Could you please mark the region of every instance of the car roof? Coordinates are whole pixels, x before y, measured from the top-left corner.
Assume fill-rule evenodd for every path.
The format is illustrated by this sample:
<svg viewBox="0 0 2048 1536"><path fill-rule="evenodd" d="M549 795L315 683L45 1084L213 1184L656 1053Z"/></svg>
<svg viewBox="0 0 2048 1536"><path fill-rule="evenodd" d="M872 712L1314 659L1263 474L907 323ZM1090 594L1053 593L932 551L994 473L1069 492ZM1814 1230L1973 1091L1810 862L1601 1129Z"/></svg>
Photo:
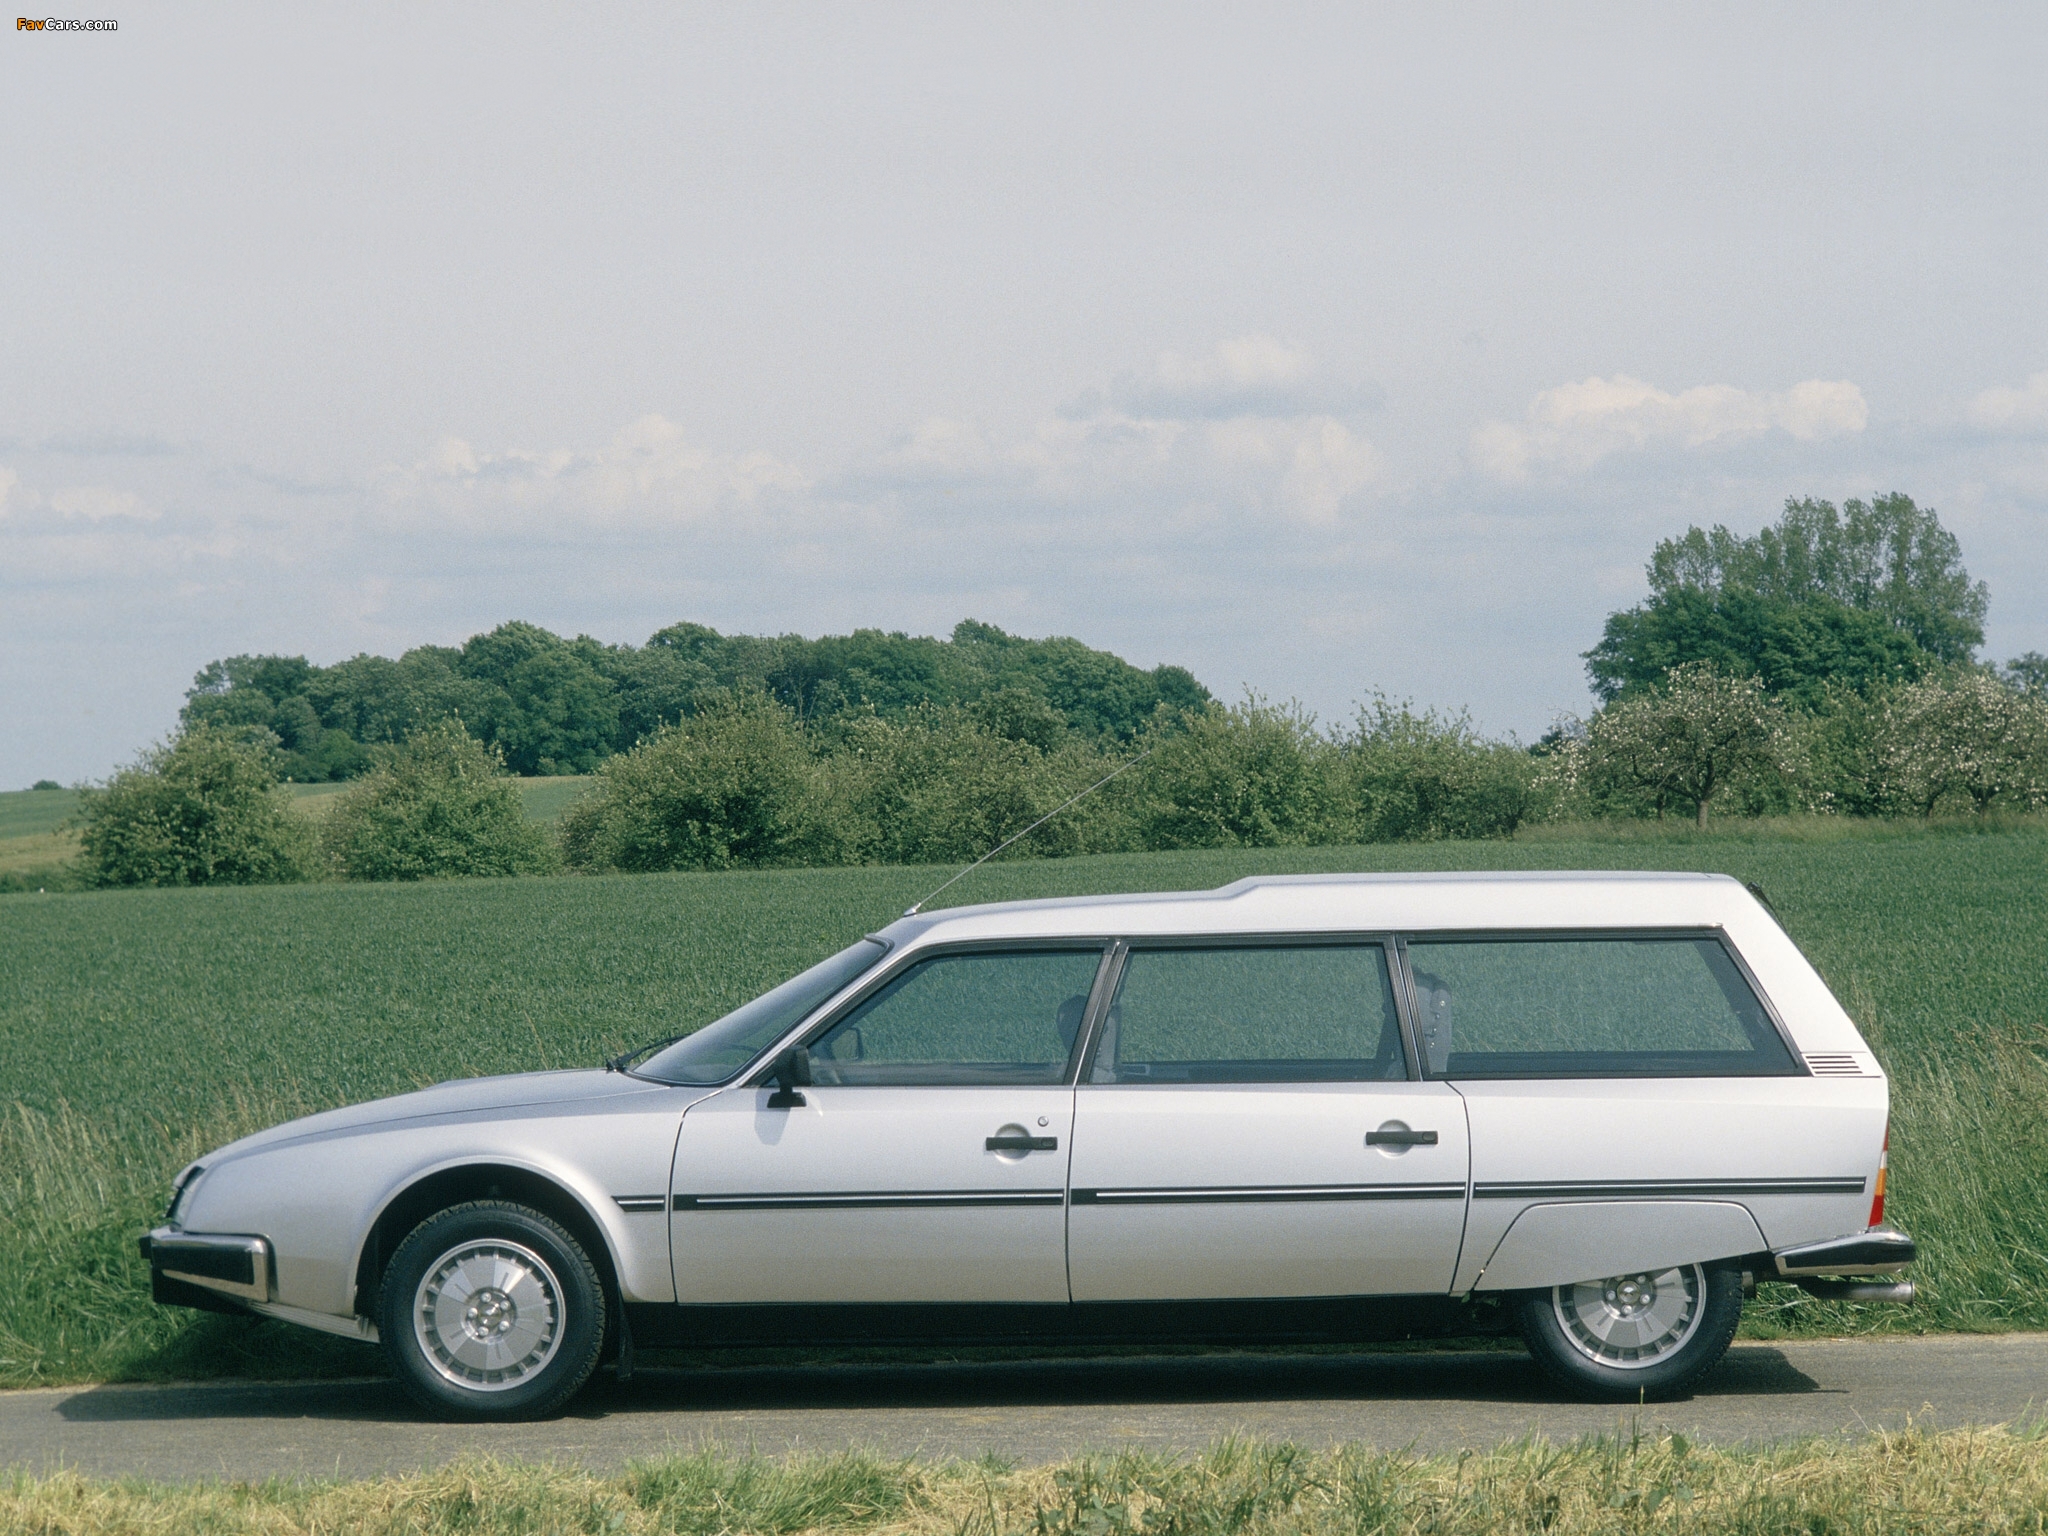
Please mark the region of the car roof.
<svg viewBox="0 0 2048 1536"><path fill-rule="evenodd" d="M1550 872L1363 873L1253 876L1212 890L1081 896L950 908L904 917L882 933L895 944L1017 938L1227 934L1547 929L1714 928L1760 911L1749 891L1731 876L1690 872Z"/></svg>

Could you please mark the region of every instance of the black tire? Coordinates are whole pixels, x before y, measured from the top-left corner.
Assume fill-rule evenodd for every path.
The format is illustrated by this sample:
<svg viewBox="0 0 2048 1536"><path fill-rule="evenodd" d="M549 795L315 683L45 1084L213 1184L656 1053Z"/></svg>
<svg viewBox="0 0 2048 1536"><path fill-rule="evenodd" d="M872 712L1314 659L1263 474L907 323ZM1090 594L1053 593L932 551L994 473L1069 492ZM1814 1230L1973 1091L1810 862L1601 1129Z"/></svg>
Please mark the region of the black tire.
<svg viewBox="0 0 2048 1536"><path fill-rule="evenodd" d="M589 1257L568 1230L538 1210L507 1202L481 1200L444 1209L415 1228L395 1252L383 1278L378 1319L383 1346L403 1387L416 1401L438 1414L488 1420L536 1419L558 1414L585 1384L599 1361L607 1330L606 1288Z"/></svg>
<svg viewBox="0 0 2048 1536"><path fill-rule="evenodd" d="M1683 1396L1722 1358L1734 1337L1744 1300L1740 1268L1722 1264L1678 1266L1653 1275L1628 1275L1520 1295L1515 1304L1516 1319L1532 1357L1550 1379L1579 1396L1604 1401L1657 1401Z"/></svg>

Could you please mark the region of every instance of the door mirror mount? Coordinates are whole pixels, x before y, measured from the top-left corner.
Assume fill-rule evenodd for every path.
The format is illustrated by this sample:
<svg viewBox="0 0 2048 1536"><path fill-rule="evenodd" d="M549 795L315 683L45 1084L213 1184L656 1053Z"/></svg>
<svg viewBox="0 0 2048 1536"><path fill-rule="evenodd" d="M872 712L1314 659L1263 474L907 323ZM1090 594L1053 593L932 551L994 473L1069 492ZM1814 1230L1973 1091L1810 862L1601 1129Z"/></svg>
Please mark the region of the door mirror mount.
<svg viewBox="0 0 2048 1536"><path fill-rule="evenodd" d="M767 1081L775 1085L775 1090L766 1101L766 1108L787 1109L807 1105L807 1099L799 1089L812 1084L811 1064L808 1049L796 1046L777 1059Z"/></svg>

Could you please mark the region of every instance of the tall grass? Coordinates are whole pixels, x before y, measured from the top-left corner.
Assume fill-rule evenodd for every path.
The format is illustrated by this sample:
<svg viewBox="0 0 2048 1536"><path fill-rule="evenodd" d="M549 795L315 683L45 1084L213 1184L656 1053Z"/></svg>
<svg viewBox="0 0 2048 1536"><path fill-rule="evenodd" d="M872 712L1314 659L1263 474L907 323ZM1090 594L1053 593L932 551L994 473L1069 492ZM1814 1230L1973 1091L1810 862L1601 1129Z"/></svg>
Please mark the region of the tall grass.
<svg viewBox="0 0 2048 1536"><path fill-rule="evenodd" d="M154 1308L133 1238L156 1220L177 1167L211 1145L289 1116L457 1076L590 1064L623 1047L700 1024L898 913L951 871L876 868L444 883L84 893L0 900L0 1362L0 1383L374 1369L369 1350L284 1327ZM989 866L946 894L960 901L1137 889L1210 887L1253 872L1442 868L1688 868L1721 870L1758 882L1870 1038L1894 1079L1890 1213L1920 1241L1922 1302L1910 1309L1829 1304L1773 1286L1749 1310L1752 1333L2048 1327L2048 838L2029 824L1978 837L1933 830L1834 840L1749 835L1128 855Z"/></svg>
<svg viewBox="0 0 2048 1536"><path fill-rule="evenodd" d="M158 1485L89 1479L70 1473L0 1482L0 1529L82 1536L135 1532L292 1536L339 1531L444 1536L481 1532L572 1532L608 1536L792 1536L799 1532L929 1536L1513 1536L1636 1536L1652 1530L1686 1536L1826 1536L1832 1533L2039 1533L2048 1527L2048 1444L2036 1432L1999 1430L1888 1433L1861 1440L1744 1451L1693 1446L1680 1434L1623 1433L1560 1445L1534 1440L1479 1454L1427 1457L1229 1439L1193 1457L1131 1452L1088 1455L1047 1467L886 1459L862 1453L774 1462L710 1451L636 1464L616 1475L476 1459L431 1472L357 1482Z"/></svg>

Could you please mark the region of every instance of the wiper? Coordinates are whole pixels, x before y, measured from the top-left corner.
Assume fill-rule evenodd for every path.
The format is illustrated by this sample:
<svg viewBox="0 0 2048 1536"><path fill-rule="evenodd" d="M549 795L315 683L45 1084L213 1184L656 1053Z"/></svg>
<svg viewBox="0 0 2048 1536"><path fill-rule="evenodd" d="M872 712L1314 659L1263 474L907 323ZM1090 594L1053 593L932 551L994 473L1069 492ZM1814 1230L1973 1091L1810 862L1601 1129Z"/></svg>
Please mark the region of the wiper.
<svg viewBox="0 0 2048 1536"><path fill-rule="evenodd" d="M683 1035L673 1035L627 1051L603 1061L603 1071L626 1073L631 1062L652 1052L660 1049L681 1039Z"/></svg>

